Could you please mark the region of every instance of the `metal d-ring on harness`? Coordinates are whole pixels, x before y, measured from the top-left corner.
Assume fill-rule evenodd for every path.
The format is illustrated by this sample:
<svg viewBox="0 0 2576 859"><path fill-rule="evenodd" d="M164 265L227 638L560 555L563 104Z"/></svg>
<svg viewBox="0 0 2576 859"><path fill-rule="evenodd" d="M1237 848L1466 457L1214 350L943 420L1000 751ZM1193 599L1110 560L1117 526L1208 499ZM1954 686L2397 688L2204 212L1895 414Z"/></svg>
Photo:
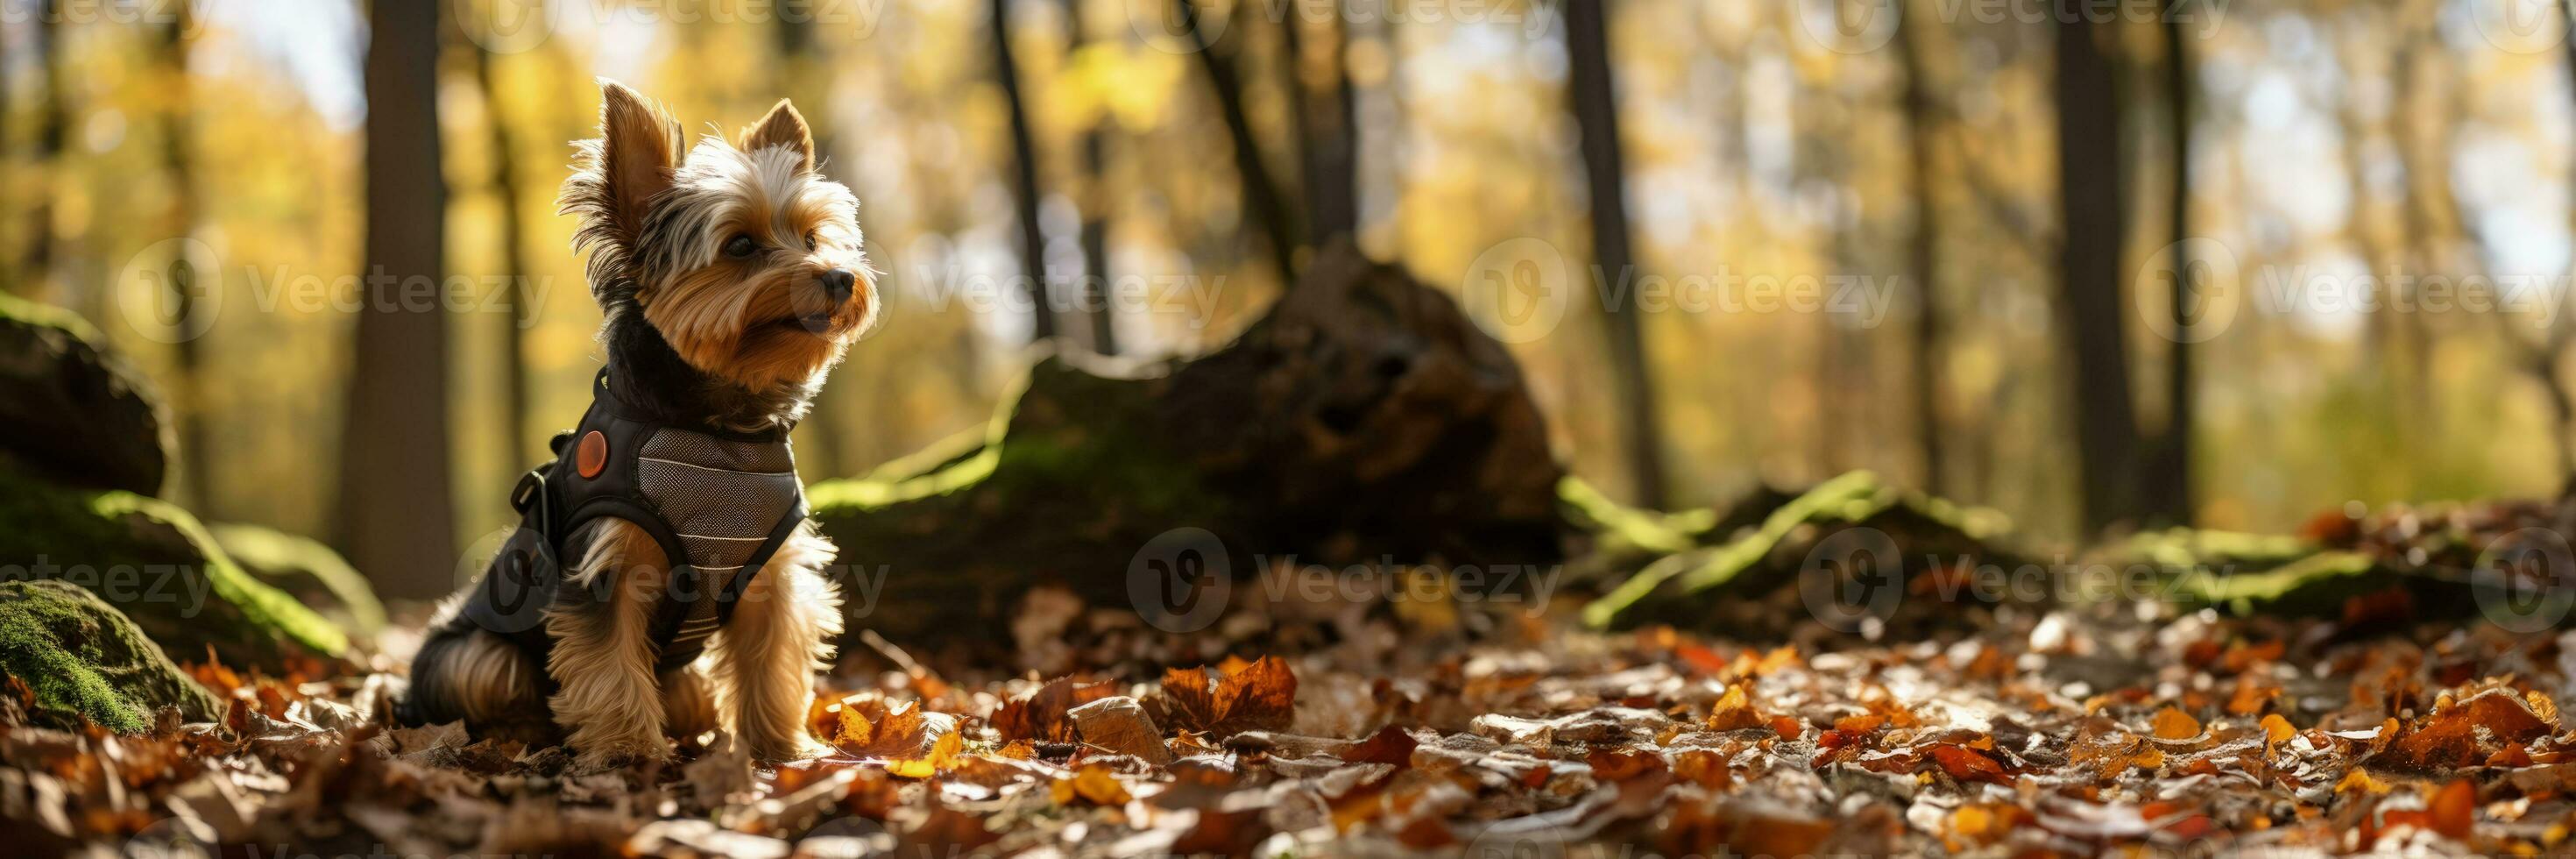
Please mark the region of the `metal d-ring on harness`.
<svg viewBox="0 0 2576 859"><path fill-rule="evenodd" d="M735 435L659 424L619 400L607 385L608 369L595 380L593 403L574 430L556 435L550 444L556 458L524 474L510 496L522 523L475 584L460 614L477 626L515 642L543 660L552 645L543 621L547 606L607 602L626 581L621 570L607 571L582 588L565 588L561 559L569 555L567 541L596 519L617 517L650 533L670 563L664 589L639 594L658 600L650 639L660 646L657 671L685 666L702 652L707 638L727 623L746 586L806 517L807 510L785 431Z"/></svg>

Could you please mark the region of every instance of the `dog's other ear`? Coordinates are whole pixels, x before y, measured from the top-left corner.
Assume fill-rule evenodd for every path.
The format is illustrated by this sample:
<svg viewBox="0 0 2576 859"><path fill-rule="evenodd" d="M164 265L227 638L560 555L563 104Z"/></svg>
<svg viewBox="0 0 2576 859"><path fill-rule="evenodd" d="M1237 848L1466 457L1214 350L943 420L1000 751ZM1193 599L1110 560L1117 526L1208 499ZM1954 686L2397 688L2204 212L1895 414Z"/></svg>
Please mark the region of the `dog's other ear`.
<svg viewBox="0 0 2576 859"><path fill-rule="evenodd" d="M815 165L815 148L813 138L806 122L789 100L781 99L764 118L743 129L738 135L737 148L747 153L774 147L785 147L801 156L800 170L811 171Z"/></svg>
<svg viewBox="0 0 2576 859"><path fill-rule="evenodd" d="M602 139L599 165L607 212L625 241L631 243L640 235L643 218L653 197L672 186L681 143L678 123L638 93L616 82L603 80Z"/></svg>

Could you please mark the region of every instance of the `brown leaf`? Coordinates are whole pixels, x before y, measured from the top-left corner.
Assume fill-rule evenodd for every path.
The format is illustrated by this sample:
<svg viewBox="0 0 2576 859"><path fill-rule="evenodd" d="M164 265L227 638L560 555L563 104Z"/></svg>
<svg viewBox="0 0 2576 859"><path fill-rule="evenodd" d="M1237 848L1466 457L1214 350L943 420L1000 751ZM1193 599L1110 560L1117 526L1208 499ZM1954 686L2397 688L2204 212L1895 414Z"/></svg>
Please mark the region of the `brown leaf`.
<svg viewBox="0 0 2576 859"><path fill-rule="evenodd" d="M1339 756L1346 762L1354 764L1367 763L1389 764L1401 768L1410 766L1413 753L1418 744L1407 731L1389 724L1367 739L1353 746Z"/></svg>
<svg viewBox="0 0 2576 859"><path fill-rule="evenodd" d="M1077 737L1073 723L1066 714L1074 708L1114 694L1114 684L1105 681L1086 682L1085 678L1068 676L1051 680L1027 695L1004 704L989 720L991 726L1000 732L1004 741L1023 740L1060 743L1076 741Z"/></svg>
<svg viewBox="0 0 2576 859"><path fill-rule="evenodd" d="M1285 662L1272 656L1248 663L1231 657L1217 668L1214 677L1207 668L1167 670L1161 689L1162 712L1157 717L1168 727L1202 731L1222 738L1246 730L1283 730L1293 718L1297 681Z"/></svg>

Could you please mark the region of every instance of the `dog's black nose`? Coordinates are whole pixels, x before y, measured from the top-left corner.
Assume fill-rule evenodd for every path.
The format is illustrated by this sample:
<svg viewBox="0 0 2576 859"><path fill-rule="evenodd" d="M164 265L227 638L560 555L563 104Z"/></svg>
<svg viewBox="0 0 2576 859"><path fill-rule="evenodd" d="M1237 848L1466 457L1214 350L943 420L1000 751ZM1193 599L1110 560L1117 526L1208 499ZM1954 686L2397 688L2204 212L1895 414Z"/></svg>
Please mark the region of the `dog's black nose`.
<svg viewBox="0 0 2576 859"><path fill-rule="evenodd" d="M845 268L836 267L825 272L822 277L822 283L828 298L836 305L848 301L852 294L856 278L853 272Z"/></svg>

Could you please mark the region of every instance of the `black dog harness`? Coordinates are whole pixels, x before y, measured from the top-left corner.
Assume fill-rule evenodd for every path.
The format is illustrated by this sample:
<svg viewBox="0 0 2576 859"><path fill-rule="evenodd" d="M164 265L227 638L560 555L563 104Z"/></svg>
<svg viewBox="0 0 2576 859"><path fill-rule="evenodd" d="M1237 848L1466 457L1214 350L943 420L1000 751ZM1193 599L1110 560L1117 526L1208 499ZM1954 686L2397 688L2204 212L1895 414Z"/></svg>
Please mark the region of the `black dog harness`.
<svg viewBox="0 0 2576 859"><path fill-rule="evenodd" d="M557 435L550 444L557 458L525 474L510 497L523 522L474 585L460 616L531 651L542 664L553 643L543 624L547 606L606 602L621 583L621 570L606 570L585 587L565 588L561 559L579 554L567 542L586 525L605 517L626 520L653 536L671 565L649 638L660 645L658 671L685 667L703 651L707 637L726 624L745 587L805 519L807 510L785 429L755 434L720 433L657 423L620 400L608 386L605 368L594 383L594 401L574 431Z"/></svg>

